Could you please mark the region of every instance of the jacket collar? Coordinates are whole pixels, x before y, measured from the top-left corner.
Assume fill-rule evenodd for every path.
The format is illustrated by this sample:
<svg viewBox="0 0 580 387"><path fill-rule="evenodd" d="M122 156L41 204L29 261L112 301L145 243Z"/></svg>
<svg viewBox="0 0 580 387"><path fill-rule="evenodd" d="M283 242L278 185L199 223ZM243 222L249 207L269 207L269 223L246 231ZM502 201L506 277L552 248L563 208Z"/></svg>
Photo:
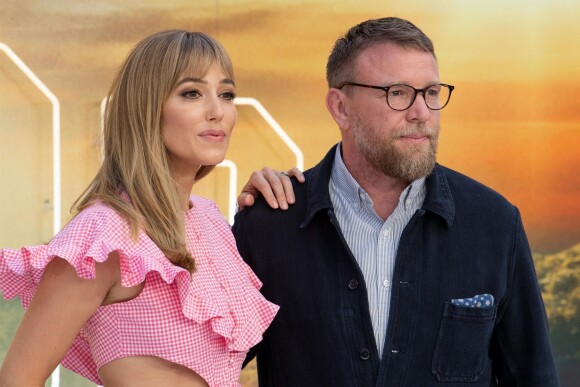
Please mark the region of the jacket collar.
<svg viewBox="0 0 580 387"><path fill-rule="evenodd" d="M307 204L306 215L300 226L302 228L307 227L318 212L325 209L333 209L329 191L329 184L336 151L338 144L333 146L323 159L313 168L309 172L307 191ZM453 200L446 177L441 166L437 163L433 172L427 177L426 182L427 193L421 209L432 212L438 215L444 219L448 227L452 226L455 214L455 208Z"/></svg>
<svg viewBox="0 0 580 387"><path fill-rule="evenodd" d="M449 229L453 224L455 213L455 207L453 197L450 190L447 179L442 166L436 163L434 170L426 179L426 185L427 193L423 204L422 209L436 214L443 218Z"/></svg>
<svg viewBox="0 0 580 387"><path fill-rule="evenodd" d="M329 152L325 156L319 163L309 171L310 175L307 179L307 208L305 218L299 227L303 228L307 227L318 212L324 209L332 209L332 203L330 197L329 188L330 178L335 157L336 149L339 143L331 148Z"/></svg>

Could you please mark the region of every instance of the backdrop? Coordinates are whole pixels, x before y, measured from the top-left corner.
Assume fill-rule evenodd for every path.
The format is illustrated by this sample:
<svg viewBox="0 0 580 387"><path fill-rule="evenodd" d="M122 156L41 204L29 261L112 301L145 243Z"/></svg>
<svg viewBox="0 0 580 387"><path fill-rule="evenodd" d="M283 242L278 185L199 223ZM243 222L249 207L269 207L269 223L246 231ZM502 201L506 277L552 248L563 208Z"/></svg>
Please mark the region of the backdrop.
<svg viewBox="0 0 580 387"><path fill-rule="evenodd" d="M131 47L146 35L163 29L180 28L205 31L220 40L229 52L235 65L238 96L257 99L265 111L244 103L238 106L239 120L227 159L232 161L194 188L197 193L215 200L226 217L231 217L229 193L238 191L252 171L265 165L285 169L297 164L296 147L303 155L305 169L314 165L339 138L339 132L325 108L325 62L335 40L351 26L366 19L387 16L407 17L425 31L435 43L442 81L457 86L450 104L443 112L438 161L496 189L520 208L534 255L549 318L553 345L564 386L572 386L580 372L580 176L579 172L580 114L578 99L580 80L580 28L576 22L580 7L575 1L458 0L438 1L331 1L263 0L232 1L171 0L157 1L0 0L0 231L0 247L12 247L47 242L56 228L70 219L69 207L95 174L100 158L100 107L112 78ZM14 302L0 302L0 361L22 313ZM61 386L84 385L79 379L65 372ZM256 376L251 369L241 376L244 386L254 386ZM36 76L43 85L31 81Z"/></svg>

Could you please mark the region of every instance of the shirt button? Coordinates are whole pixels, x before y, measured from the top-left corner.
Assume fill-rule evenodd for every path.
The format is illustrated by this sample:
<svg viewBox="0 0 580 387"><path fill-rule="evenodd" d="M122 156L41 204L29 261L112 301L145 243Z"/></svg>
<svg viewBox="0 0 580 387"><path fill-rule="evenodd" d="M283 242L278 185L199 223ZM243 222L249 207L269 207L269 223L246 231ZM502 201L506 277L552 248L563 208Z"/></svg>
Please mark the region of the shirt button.
<svg viewBox="0 0 580 387"><path fill-rule="evenodd" d="M370 357L370 352L369 350L365 348L360 351L360 358L363 360L368 360Z"/></svg>
<svg viewBox="0 0 580 387"><path fill-rule="evenodd" d="M359 284L357 280L355 279L351 279L348 284L348 286L350 290L354 290L357 289Z"/></svg>
<svg viewBox="0 0 580 387"><path fill-rule="evenodd" d="M383 286L386 288L390 287L390 281L387 279L386 278L383 282Z"/></svg>

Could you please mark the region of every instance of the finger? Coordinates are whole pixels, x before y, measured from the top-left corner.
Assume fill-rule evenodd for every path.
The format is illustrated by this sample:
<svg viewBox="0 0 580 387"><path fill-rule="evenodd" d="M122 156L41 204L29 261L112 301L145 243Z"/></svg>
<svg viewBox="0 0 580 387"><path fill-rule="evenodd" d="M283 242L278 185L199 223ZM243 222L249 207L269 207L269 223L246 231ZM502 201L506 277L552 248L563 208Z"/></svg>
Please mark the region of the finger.
<svg viewBox="0 0 580 387"><path fill-rule="evenodd" d="M253 206L255 201L254 197L251 193L247 192L241 192L237 199L238 209L241 212L244 208Z"/></svg>
<svg viewBox="0 0 580 387"><path fill-rule="evenodd" d="M284 191L280 178L280 171L275 170L268 167L264 167L260 172L265 181L264 186L258 187L272 208L276 208L287 209L287 202L283 191ZM259 182L262 184L262 181Z"/></svg>
<svg viewBox="0 0 580 387"><path fill-rule="evenodd" d="M305 181L305 179L303 173L297 168L295 167L287 171L287 174L290 176L294 176L300 183L304 183Z"/></svg>
<svg viewBox="0 0 580 387"><path fill-rule="evenodd" d="M250 195L254 199L262 195L269 205L273 208L278 208L278 204L269 182L265 178L264 174L269 172L264 169L260 171L254 171L246 184L242 189L242 193L238 197L238 203L240 200L245 201L241 204L246 204L250 203L250 199L246 198L244 200L245 194ZM252 203L253 206L253 200Z"/></svg>
<svg viewBox="0 0 580 387"><path fill-rule="evenodd" d="M257 197L261 194L271 207L275 209L282 208L286 203L281 203L278 199L280 195L281 185L280 181L277 175L279 172L267 167L253 173L249 182L252 194Z"/></svg>
<svg viewBox="0 0 580 387"><path fill-rule="evenodd" d="M294 191L290 177L290 174L286 172L280 172L278 176L282 185L284 192L285 200L290 204L296 203L295 202L295 198Z"/></svg>
<svg viewBox="0 0 580 387"><path fill-rule="evenodd" d="M279 171L273 170L269 168L264 168L262 171L265 179L267 180L270 186L270 190L272 191L279 206L279 208L284 209L284 210L288 208L288 201L286 195L285 186L282 181L285 181L291 184L288 176L283 173Z"/></svg>

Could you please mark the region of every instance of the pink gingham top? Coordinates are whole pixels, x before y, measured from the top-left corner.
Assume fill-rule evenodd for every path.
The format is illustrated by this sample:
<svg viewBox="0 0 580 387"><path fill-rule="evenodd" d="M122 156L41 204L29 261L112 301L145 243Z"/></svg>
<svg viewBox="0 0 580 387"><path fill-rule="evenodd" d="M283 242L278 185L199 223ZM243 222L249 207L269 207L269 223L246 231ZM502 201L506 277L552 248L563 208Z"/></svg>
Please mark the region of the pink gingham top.
<svg viewBox="0 0 580 387"><path fill-rule="evenodd" d="M109 361L130 356L155 356L188 367L206 380L210 386L237 386L242 363L249 348L260 341L263 333L276 314L278 307L264 299L258 290L261 286L261 282L239 256L230 228L213 202L196 196L191 196L192 208L184 214L187 244L196 260L196 270L192 276L184 269L172 264L142 230L138 242L130 240L128 222L109 207L101 203L94 204L80 213L47 245L25 247L20 250L0 249L0 287L6 300L19 295L24 308L28 307L46 265L55 256L61 257L74 266L80 278L95 278L95 262L104 262L112 251L119 252L122 283L127 288L146 282L140 295L129 301L99 307L83 327L62 361L62 365L98 384L102 384L97 370Z"/></svg>

